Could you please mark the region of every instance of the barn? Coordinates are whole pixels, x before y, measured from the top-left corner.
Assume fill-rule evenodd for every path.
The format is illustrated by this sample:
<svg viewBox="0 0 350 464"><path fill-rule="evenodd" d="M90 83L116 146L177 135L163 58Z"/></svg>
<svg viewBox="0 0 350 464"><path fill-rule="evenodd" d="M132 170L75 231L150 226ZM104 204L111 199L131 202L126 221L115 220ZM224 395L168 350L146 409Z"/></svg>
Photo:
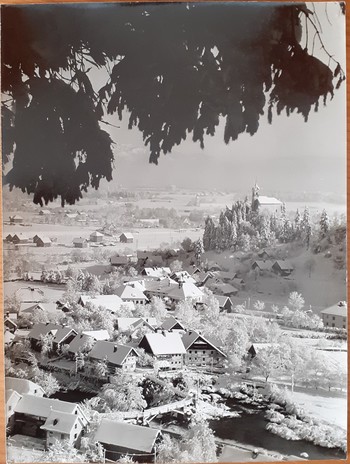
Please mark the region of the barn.
<svg viewBox="0 0 350 464"><path fill-rule="evenodd" d="M125 243L133 243L134 239L133 235L129 232L124 232L126 233L122 233L119 238L120 242Z"/></svg>

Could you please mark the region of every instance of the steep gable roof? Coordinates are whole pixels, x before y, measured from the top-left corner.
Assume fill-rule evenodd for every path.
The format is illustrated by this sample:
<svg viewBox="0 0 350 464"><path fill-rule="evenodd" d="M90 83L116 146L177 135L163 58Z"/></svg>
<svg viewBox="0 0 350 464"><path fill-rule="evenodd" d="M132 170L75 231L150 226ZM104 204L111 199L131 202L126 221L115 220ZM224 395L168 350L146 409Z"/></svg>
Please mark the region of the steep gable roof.
<svg viewBox="0 0 350 464"><path fill-rule="evenodd" d="M125 302L117 295L100 295L93 297L86 295L81 295L79 301L80 305L81 303L84 307L88 302L97 307L103 307L109 311L113 313L119 311L122 305L127 306L132 310L134 307L132 302Z"/></svg>
<svg viewBox="0 0 350 464"><path fill-rule="evenodd" d="M68 350L71 353L75 354L79 352L85 351L89 351L96 341L93 337L88 335L87 335L82 334L78 335L70 342Z"/></svg>
<svg viewBox="0 0 350 464"><path fill-rule="evenodd" d="M198 299L203 297L203 293L197 286L190 282L185 282L179 287L172 289L168 294L169 297L173 299L179 300L192 299Z"/></svg>
<svg viewBox="0 0 350 464"><path fill-rule="evenodd" d="M38 341L41 340L41 337L46 335L50 333L53 335L55 335L60 326L52 323L38 323L33 326L28 335L28 338L30 338Z"/></svg>
<svg viewBox="0 0 350 464"><path fill-rule="evenodd" d="M113 342L105 341L97 341L89 354L89 358L100 360L106 360L110 363L117 366L121 366L129 355L139 356L138 355L134 348L130 346L125 345L117 344Z"/></svg>
<svg viewBox="0 0 350 464"><path fill-rule="evenodd" d="M175 328L179 330L185 330L184 326L174 317L172 316L168 317L163 321L163 322L160 327L163 329L168 331L173 329Z"/></svg>
<svg viewBox="0 0 350 464"><path fill-rule="evenodd" d="M131 286L132 285L120 285L115 291L116 295L117 295L123 300L148 300L146 296L144 294L139 288Z"/></svg>
<svg viewBox="0 0 350 464"><path fill-rule="evenodd" d="M294 267L289 260L276 260L273 265L273 266L277 265L281 270L293 270L294 268Z"/></svg>
<svg viewBox="0 0 350 464"><path fill-rule="evenodd" d="M75 425L79 420L78 416L74 414L61 411L57 411L52 409L49 414L44 424L40 428L44 430L49 431L67 434L70 434L73 429L74 429Z"/></svg>

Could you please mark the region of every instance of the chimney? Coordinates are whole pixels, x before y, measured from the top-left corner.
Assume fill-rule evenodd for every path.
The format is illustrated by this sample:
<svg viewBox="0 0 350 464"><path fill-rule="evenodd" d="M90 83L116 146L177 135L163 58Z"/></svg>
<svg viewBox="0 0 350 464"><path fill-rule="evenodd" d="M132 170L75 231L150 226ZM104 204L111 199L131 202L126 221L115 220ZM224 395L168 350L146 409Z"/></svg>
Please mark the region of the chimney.
<svg viewBox="0 0 350 464"><path fill-rule="evenodd" d="M116 345L114 345L113 353L114 351L114 353L117 352L118 346Z"/></svg>

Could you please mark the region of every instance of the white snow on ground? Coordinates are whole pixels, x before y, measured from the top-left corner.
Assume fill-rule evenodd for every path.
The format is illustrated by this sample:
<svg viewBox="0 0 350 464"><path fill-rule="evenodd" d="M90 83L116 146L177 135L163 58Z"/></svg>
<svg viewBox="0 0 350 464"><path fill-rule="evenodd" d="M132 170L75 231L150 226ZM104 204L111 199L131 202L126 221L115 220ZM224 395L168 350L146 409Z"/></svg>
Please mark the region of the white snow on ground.
<svg viewBox="0 0 350 464"><path fill-rule="evenodd" d="M347 428L347 402L346 398L332 397L314 395L300 392L294 392L293 397L294 401L315 417L336 425L346 430Z"/></svg>

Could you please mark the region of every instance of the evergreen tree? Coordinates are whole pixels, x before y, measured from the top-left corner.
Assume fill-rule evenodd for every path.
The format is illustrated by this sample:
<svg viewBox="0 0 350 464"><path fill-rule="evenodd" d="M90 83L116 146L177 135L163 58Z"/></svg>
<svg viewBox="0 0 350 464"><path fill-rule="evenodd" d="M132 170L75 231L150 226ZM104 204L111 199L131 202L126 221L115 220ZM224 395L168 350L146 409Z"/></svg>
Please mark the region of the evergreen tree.
<svg viewBox="0 0 350 464"><path fill-rule="evenodd" d="M295 238L298 239L302 238L301 237L301 216L299 210L297 209L294 221L295 234Z"/></svg>
<svg viewBox="0 0 350 464"><path fill-rule="evenodd" d="M301 223L302 237L303 243L307 246L305 247L309 248L311 236L311 228L310 215L309 211L307 207L305 207Z"/></svg>
<svg viewBox="0 0 350 464"><path fill-rule="evenodd" d="M320 232L321 238L322 238L326 237L329 231L330 225L329 218L327 213L325 209L323 209L320 220Z"/></svg>

